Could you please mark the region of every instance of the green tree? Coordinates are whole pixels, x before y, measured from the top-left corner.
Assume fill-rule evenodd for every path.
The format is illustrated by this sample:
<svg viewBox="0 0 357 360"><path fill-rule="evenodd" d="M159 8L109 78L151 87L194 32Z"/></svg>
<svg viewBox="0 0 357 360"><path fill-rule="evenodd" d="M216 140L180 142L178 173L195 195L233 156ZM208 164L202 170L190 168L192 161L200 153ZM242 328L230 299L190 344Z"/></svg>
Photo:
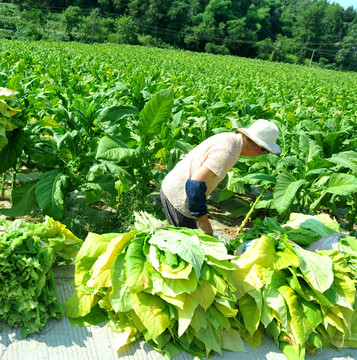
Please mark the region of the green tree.
<svg viewBox="0 0 357 360"><path fill-rule="evenodd" d="M298 40L303 43L308 43L314 45L320 42L322 38L325 33L325 29L322 25L322 21L325 16L325 11L328 4L324 1L316 1L311 3L310 1L304 1L300 8L307 7L298 15L293 31L293 36Z"/></svg>
<svg viewBox="0 0 357 360"><path fill-rule="evenodd" d="M257 57L264 60L271 60L271 55L274 51L275 47L274 48L274 44L271 38L267 38L263 40L258 42L256 45Z"/></svg>
<svg viewBox="0 0 357 360"><path fill-rule="evenodd" d="M185 39L186 43L190 46L194 45L197 47L192 50L207 51L217 53L229 53L229 51L224 43L226 36L227 22L234 19L234 15L231 6L231 1L223 0L210 0L203 12L195 17L197 25L192 27L191 32Z"/></svg>
<svg viewBox="0 0 357 360"><path fill-rule="evenodd" d="M79 26L82 22L82 11L80 7L78 6L70 6L63 12L62 17L62 21L65 27L65 30L68 35L70 39L73 39L72 31L76 28L80 27Z"/></svg>
<svg viewBox="0 0 357 360"><path fill-rule="evenodd" d="M296 15L293 10L292 6L283 6L282 11L280 16L281 26L281 35L292 37L293 29L293 27L296 21Z"/></svg>
<svg viewBox="0 0 357 360"><path fill-rule="evenodd" d="M349 23L353 22L356 18L357 14L357 8L356 10L351 6L344 10L342 17L343 18L343 22Z"/></svg>
<svg viewBox="0 0 357 360"><path fill-rule="evenodd" d="M324 17L322 21L323 27L326 33L325 38L326 43L330 42L339 41L343 38L343 13L344 9L338 4L333 3L326 8Z"/></svg>
<svg viewBox="0 0 357 360"><path fill-rule="evenodd" d="M43 37L43 33L37 24L33 22L25 22L27 21L20 19L22 20L17 21L16 24L16 28L15 37L20 40L34 40L32 41L41 40Z"/></svg>
<svg viewBox="0 0 357 360"><path fill-rule="evenodd" d="M141 20L145 27L145 31L154 37L168 43L176 41L176 30L172 31L170 28L170 19L168 13L168 9L170 9L171 4L171 0L150 0L147 9L145 16Z"/></svg>
<svg viewBox="0 0 357 360"><path fill-rule="evenodd" d="M278 34L274 43L274 48L271 54L270 60L275 61L283 62L296 63L298 60L297 56L295 56L297 48L294 39L287 37L283 36L279 34L279 36Z"/></svg>
<svg viewBox="0 0 357 360"><path fill-rule="evenodd" d="M298 45L300 45L300 49L298 54L300 62L303 63L311 52L311 48L318 49L324 42L325 29L322 25L328 3L322 0L317 1L305 0L298 5L296 9L298 12L297 19L293 27L293 37Z"/></svg>
<svg viewBox="0 0 357 360"><path fill-rule="evenodd" d="M20 18L28 22L33 22L40 26L44 26L46 22L46 16L45 12L39 9L33 9L29 10L25 10L20 13Z"/></svg>
<svg viewBox="0 0 357 360"><path fill-rule="evenodd" d="M115 31L115 19L113 18L101 17L97 8L91 12L90 15L81 19L83 20L78 28L79 40L86 43L90 43L93 39L96 42L104 42L108 41L110 37Z"/></svg>
<svg viewBox="0 0 357 360"><path fill-rule="evenodd" d="M133 45L138 44L138 31L139 29L136 23L128 16L122 16L117 18L115 22L115 26L116 32L110 35L109 38L110 41L117 43L131 44Z"/></svg>
<svg viewBox="0 0 357 360"><path fill-rule="evenodd" d="M243 18L231 20L227 22L227 27L226 31L227 35L225 42L226 45L232 54L243 56L248 56L248 57L253 55L253 44L258 40L257 32L253 30L247 25L247 20L244 16Z"/></svg>
<svg viewBox="0 0 357 360"><path fill-rule="evenodd" d="M122 14L126 12L129 4L130 4L130 0L98 0L98 4L97 4L102 10L110 12L115 12L119 14Z"/></svg>
<svg viewBox="0 0 357 360"><path fill-rule="evenodd" d="M349 69L357 70L357 46L356 42L357 36L357 24L351 24L348 34L344 37L341 43L341 48L338 52L336 56L336 60L337 64L345 68Z"/></svg>

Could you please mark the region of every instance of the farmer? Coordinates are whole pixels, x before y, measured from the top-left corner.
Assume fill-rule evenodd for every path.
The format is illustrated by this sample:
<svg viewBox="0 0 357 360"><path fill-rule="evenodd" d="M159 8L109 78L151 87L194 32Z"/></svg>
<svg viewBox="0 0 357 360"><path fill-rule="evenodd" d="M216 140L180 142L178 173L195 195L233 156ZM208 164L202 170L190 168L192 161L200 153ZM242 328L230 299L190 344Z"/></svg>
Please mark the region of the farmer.
<svg viewBox="0 0 357 360"><path fill-rule="evenodd" d="M208 235L213 235L212 227L207 216L208 212L206 199L223 179L236 162L240 155L254 157L261 155L267 152L274 154L280 154L280 149L276 143L280 131L275 124L263 119L259 119L248 128L237 128L236 133L226 132L214 135L201 143L188 153L166 176L162 184L160 195L167 220L171 225L196 229L198 227Z"/></svg>

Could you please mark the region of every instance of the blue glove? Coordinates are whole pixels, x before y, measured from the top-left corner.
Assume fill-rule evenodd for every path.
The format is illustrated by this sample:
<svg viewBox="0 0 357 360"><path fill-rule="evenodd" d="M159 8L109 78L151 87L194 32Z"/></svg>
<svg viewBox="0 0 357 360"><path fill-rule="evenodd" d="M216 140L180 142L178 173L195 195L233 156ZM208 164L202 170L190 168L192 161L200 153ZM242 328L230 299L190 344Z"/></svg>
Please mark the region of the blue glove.
<svg viewBox="0 0 357 360"><path fill-rule="evenodd" d="M200 217L207 214L208 212L206 201L206 195L207 187L205 182L188 179L185 186L186 190L186 193L188 197L189 207L190 214L196 218Z"/></svg>

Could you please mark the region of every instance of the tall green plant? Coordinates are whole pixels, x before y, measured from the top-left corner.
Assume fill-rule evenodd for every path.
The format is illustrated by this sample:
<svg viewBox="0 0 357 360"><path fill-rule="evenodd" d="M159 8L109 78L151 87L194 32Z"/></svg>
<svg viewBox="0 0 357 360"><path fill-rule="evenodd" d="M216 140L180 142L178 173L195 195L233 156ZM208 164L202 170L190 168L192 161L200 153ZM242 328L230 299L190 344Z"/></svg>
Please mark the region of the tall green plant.
<svg viewBox="0 0 357 360"><path fill-rule="evenodd" d="M112 132L110 136L105 136L100 139L98 146L96 157L102 167L111 173L117 176L117 189L119 193L125 190L139 192L143 198L150 192L151 188L150 183L156 178L154 167L155 157L160 147L160 143L163 139L158 138L162 128L167 123L171 116L172 108L174 100L174 93L171 87L159 92L151 98L140 112L135 106L116 105L103 110L99 115L97 122L103 128L104 132ZM129 127L131 131L128 139L124 139L119 135L121 127ZM115 133L111 131L116 127Z"/></svg>
<svg viewBox="0 0 357 360"><path fill-rule="evenodd" d="M356 215L355 199L357 191L357 151L341 151L328 158L324 158L324 148L304 131L299 131L292 144L291 153L280 158L270 155L256 159L245 159L240 166L241 171L234 170L231 174L228 184L228 188L241 192L252 185L269 186L271 190L271 195L266 197L258 204L257 208L275 209L280 216L287 218L292 211L305 212L315 212L326 208L336 215L339 208L349 209L351 221Z"/></svg>

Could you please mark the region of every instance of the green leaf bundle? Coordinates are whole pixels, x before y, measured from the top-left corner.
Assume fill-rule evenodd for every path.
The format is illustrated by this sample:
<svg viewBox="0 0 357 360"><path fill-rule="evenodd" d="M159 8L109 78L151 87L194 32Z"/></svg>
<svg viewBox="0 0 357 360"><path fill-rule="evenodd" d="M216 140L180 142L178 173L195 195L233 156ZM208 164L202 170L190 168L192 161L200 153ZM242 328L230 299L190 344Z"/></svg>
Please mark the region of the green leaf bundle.
<svg viewBox="0 0 357 360"><path fill-rule="evenodd" d="M231 275L235 267L229 262L233 257L227 254L225 246L218 240L204 234L199 230L192 230L168 226L150 229L150 220L146 225L142 223L129 232L121 234L105 234L101 235L90 233L86 239L75 260L75 292L65 303L66 313L72 325L82 326L108 320L113 331L116 350L138 339L143 339L170 360L183 350L199 358L209 357L216 352L221 353L222 349L228 349L234 351L244 351L243 343L239 334L240 323L237 319L236 298Z"/></svg>
<svg viewBox="0 0 357 360"><path fill-rule="evenodd" d="M302 246L307 246L318 240L323 237L340 232L340 227L336 220L331 218L328 214L309 215L298 213L291 213L289 220L282 226L289 239Z"/></svg>
<svg viewBox="0 0 357 360"><path fill-rule="evenodd" d="M2 285L0 289L0 320L8 324L12 327L24 327L20 334L26 338L28 334L39 332L45 325L50 318L60 320L63 316L63 306L58 300L55 282L51 266L57 256L67 259L73 258L78 250L73 246L80 244L81 240L77 238L63 225L47 217L45 222L37 224L28 223L22 220L8 221L0 219L0 280Z"/></svg>
<svg viewBox="0 0 357 360"><path fill-rule="evenodd" d="M286 234L289 240L301 246L306 248L322 238L331 235L341 233L341 229L337 221L329 216L328 214L323 213L316 215L310 215L299 213L291 213L288 221L284 224L278 223L277 219L266 217L262 220L258 217L253 223L253 228L247 232L243 234L243 242L258 238L263 235L269 235L275 237Z"/></svg>
<svg viewBox="0 0 357 360"><path fill-rule="evenodd" d="M236 260L231 260L237 270L233 273L234 284L237 289L238 309L238 316L242 317L244 325L242 336L252 347L258 347L262 342L264 332L270 335L289 360L304 360L306 352L312 354L323 347L341 348L344 344L344 339L354 339L353 327L356 323L354 312L356 289L354 285L354 273L347 264L344 257L335 250L312 252L292 245L283 234L278 242L274 237L264 235L251 247Z"/></svg>

